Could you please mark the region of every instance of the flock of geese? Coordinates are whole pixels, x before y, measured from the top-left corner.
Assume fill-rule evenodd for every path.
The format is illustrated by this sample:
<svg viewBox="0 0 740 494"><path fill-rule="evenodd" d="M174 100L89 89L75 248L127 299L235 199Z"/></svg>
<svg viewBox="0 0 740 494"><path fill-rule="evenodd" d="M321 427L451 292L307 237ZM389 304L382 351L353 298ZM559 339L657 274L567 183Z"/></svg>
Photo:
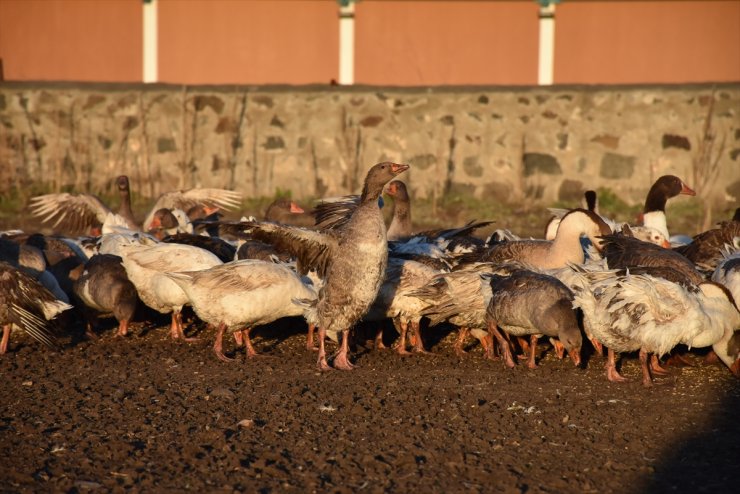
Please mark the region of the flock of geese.
<svg viewBox="0 0 740 494"><path fill-rule="evenodd" d="M665 201L680 194L695 194L680 178L669 175L658 178L648 193L639 225L618 224L599 215L595 192L585 192L586 208L553 211L543 239L522 239L502 228L484 240L473 233L493 222L471 222L456 228L416 233L412 232L411 203L405 183L395 178L410 167L384 161L369 169L360 195L325 199L308 213L289 200L275 201L262 220L223 221L220 211L239 206L240 194L223 189L196 189L162 195L141 225L132 214L128 178L117 178L121 206L115 212L94 196L83 194L50 194L32 198L30 211L53 228L55 235L10 231L0 234L0 354L8 350L11 328L19 328L46 346L59 347L59 313L78 310L85 317L87 334L94 338L96 318L111 315L119 321L117 334L124 337L140 303L171 318L171 338L187 340L181 310L187 305L215 331L214 351L220 360L232 360L223 353L224 336L231 335L250 357L257 354L250 339L251 329L285 317L302 316L308 324L307 348L318 351L318 368L352 370L351 331L360 322L376 323L375 348L383 348L383 326L390 319L400 335L393 348L399 353L426 352L423 333L444 322L460 329L454 350L462 355L469 335L479 340L486 358L498 359L512 369L520 358L530 368L537 368L539 338L547 338L560 359L568 355L578 367L586 343L601 357L606 346L606 377L614 382L626 380L619 372L619 354L639 352L643 385L652 385L654 375L665 373L663 356L682 358L676 347L712 348L706 358L718 360L740 376L740 314L735 300L740 300L740 207L733 218L676 246L667 229ZM393 215L388 229L381 210L383 192L393 199ZM327 356L327 339L337 343L336 354Z"/></svg>

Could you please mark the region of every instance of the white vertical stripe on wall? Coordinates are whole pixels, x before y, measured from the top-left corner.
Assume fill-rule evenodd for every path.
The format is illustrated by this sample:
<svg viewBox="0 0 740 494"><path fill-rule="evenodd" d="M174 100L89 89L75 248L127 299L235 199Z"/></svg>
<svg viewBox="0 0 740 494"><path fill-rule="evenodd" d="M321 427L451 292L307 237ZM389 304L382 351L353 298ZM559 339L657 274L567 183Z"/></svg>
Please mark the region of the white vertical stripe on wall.
<svg viewBox="0 0 740 494"><path fill-rule="evenodd" d="M340 6L339 17L339 84L346 85L350 85L354 83L354 15L355 9L352 1L347 6Z"/></svg>
<svg viewBox="0 0 740 494"><path fill-rule="evenodd" d="M143 83L153 83L158 81L158 34L157 11L157 0L145 0L143 3Z"/></svg>
<svg viewBox="0 0 740 494"><path fill-rule="evenodd" d="M539 45L538 68L538 85L553 85L554 59L555 27L555 3L549 3L548 5L540 7L539 16Z"/></svg>

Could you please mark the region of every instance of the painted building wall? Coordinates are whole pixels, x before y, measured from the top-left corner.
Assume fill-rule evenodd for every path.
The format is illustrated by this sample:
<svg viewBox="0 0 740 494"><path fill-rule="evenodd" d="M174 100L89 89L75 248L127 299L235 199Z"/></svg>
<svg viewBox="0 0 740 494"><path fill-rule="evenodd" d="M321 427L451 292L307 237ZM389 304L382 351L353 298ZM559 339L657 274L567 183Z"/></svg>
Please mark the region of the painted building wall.
<svg viewBox="0 0 740 494"><path fill-rule="evenodd" d="M196 0L188 1L164 0L159 2L159 73L161 81L194 84L251 83L287 83L291 84L328 83L338 75L338 52L337 5L335 1L317 0L252 1L230 1Z"/></svg>
<svg viewBox="0 0 740 494"><path fill-rule="evenodd" d="M461 84L502 85L535 84L537 75L538 7L534 0L507 1L459 0L363 0L356 4L355 75L356 83L400 86ZM564 0L556 8L555 83L583 83L590 84L715 82L740 81L740 0L614 1ZM338 77L338 6L335 0L158 0L159 52L159 77L164 82L195 84L291 84L326 83ZM142 77L142 0L0 0L0 51L6 80L140 81Z"/></svg>
<svg viewBox="0 0 740 494"><path fill-rule="evenodd" d="M740 1L712 0L687 1L574 2L567 0L557 6L556 25L555 83L672 83L740 80Z"/></svg>
<svg viewBox="0 0 740 494"><path fill-rule="evenodd" d="M538 7L535 2L491 2L469 1L446 2L432 1L402 1L386 2L369 0L358 3L356 7L356 82L365 84L422 85L504 84L509 85L537 83L538 27L537 17Z"/></svg>
<svg viewBox="0 0 740 494"><path fill-rule="evenodd" d="M39 80L127 82L142 81L142 0L0 0L0 51L6 80Z"/></svg>

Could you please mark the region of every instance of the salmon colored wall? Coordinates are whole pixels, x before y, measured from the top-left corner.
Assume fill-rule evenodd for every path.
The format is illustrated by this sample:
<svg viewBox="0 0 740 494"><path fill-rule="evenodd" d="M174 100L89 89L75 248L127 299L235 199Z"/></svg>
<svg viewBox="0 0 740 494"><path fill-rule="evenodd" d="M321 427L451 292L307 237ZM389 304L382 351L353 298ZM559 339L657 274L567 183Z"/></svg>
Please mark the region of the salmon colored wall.
<svg viewBox="0 0 740 494"><path fill-rule="evenodd" d="M193 84L208 83L248 83L252 84L275 83L327 83L338 75L338 8L336 2L323 0L288 0L277 2L262 1L208 0L179 1L175 0L160 0L159 5L159 79L163 82L173 82Z"/></svg>
<svg viewBox="0 0 740 494"><path fill-rule="evenodd" d="M363 0L356 5L355 79L356 83L400 85L475 84L536 84L537 78L538 26L537 19L538 5L534 2L496 2L462 1L449 2L427 1L383 1Z"/></svg>
<svg viewBox="0 0 740 494"><path fill-rule="evenodd" d="M0 0L0 56L3 60L5 80L133 81L140 81L142 77L142 9L140 0Z"/></svg>
<svg viewBox="0 0 740 494"><path fill-rule="evenodd" d="M721 81L740 81L740 1L702 1L563 2L556 7L556 43L554 79L556 83L667 83Z"/></svg>

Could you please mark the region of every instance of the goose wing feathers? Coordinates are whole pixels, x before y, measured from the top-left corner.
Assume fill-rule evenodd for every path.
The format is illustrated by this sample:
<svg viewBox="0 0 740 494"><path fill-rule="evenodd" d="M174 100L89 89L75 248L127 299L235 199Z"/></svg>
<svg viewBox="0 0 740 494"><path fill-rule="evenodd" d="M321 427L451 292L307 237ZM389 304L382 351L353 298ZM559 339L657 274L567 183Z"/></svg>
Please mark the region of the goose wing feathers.
<svg viewBox="0 0 740 494"><path fill-rule="evenodd" d="M319 276L323 278L326 274L332 254L338 250L340 237L333 231L323 232L302 228L265 222L243 222L242 225L254 239L266 242L273 245L277 250L290 253L297 259L299 266L299 272L304 273L310 270L316 270Z"/></svg>
<svg viewBox="0 0 740 494"><path fill-rule="evenodd" d="M175 191L162 194L157 200L144 222L144 225L150 225L156 211L162 208L188 210L192 207L199 205L229 209L239 206L241 199L241 194L237 192L225 189L213 188L196 188L185 191Z"/></svg>
<svg viewBox="0 0 740 494"><path fill-rule="evenodd" d="M46 223L53 222L53 228L62 228L69 231L81 231L97 224L102 224L112 212L97 196L89 194L78 194L60 193L58 194L49 194L33 197L29 205L33 215L41 218L42 222Z"/></svg>

